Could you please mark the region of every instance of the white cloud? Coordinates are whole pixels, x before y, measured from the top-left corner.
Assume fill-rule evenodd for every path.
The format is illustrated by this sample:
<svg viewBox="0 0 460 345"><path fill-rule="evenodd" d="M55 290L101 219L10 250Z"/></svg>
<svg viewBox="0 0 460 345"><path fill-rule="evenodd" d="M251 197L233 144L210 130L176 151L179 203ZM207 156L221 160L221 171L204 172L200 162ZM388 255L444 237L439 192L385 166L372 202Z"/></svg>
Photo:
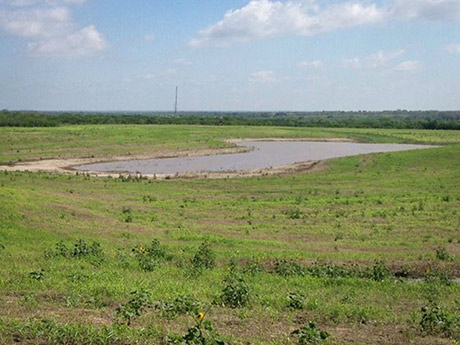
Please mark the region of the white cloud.
<svg viewBox="0 0 460 345"><path fill-rule="evenodd" d="M460 44L450 44L445 47L448 52L452 54L460 54Z"/></svg>
<svg viewBox="0 0 460 345"><path fill-rule="evenodd" d="M158 75L162 76L174 76L178 74L178 73L177 69L172 68L168 68L170 69L167 69L163 71Z"/></svg>
<svg viewBox="0 0 460 345"><path fill-rule="evenodd" d="M72 26L70 11L64 7L55 7L57 8L45 9L21 10L8 13L0 13L0 27L7 33L13 36L17 36L25 38L40 38L58 36L61 32L70 30Z"/></svg>
<svg viewBox="0 0 460 345"><path fill-rule="evenodd" d="M357 3L350 3L336 4L322 9L313 1L289 1L285 2L266 0L253 0L240 9L227 11L222 20L199 32L198 36L190 41L190 45L196 47L210 45L224 46L236 42L242 42L254 39L286 33L294 33L307 36L342 28L351 27L377 22L383 19L383 12L375 5L364 5Z"/></svg>
<svg viewBox="0 0 460 345"><path fill-rule="evenodd" d="M415 72L419 70L422 66L422 65L419 61L415 60L409 60L402 62L395 67L394 69L398 71L409 72Z"/></svg>
<svg viewBox="0 0 460 345"><path fill-rule="evenodd" d="M355 58L351 58L343 59L342 62L342 66L345 68L361 68L362 66L362 64L361 59L360 59L356 57Z"/></svg>
<svg viewBox="0 0 460 345"><path fill-rule="evenodd" d="M277 82L278 80L275 75L275 73L271 70L262 70L264 71L260 71L252 73L249 79L250 82L267 84Z"/></svg>
<svg viewBox="0 0 460 345"><path fill-rule="evenodd" d="M367 60L368 65L373 68L377 68L386 66L388 63L395 59L396 59L401 56L405 53L405 49L401 49L392 51L388 52L385 52L381 50L374 54L370 56Z"/></svg>
<svg viewBox="0 0 460 345"><path fill-rule="evenodd" d="M101 52L107 49L108 45L102 34L96 29L94 25L90 25L83 28L77 28L72 17L72 14L69 8L58 4L83 4L85 0L14 0L8 4L15 6L21 6L21 8L13 7L3 8L0 12L0 31L10 36L25 39L27 42L27 50L31 55L36 56L71 57L79 57Z"/></svg>
<svg viewBox="0 0 460 345"><path fill-rule="evenodd" d="M192 65L192 62L184 58L179 58L175 60L174 59L174 63L179 64L177 65L188 66Z"/></svg>
<svg viewBox="0 0 460 345"><path fill-rule="evenodd" d="M357 69L360 68L383 68L387 66L391 62L396 59L400 57L405 53L405 49L397 49L399 50L390 51L386 52L381 50L369 56L362 58L357 57L345 59L342 60L342 66L345 68L353 68Z"/></svg>
<svg viewBox="0 0 460 345"><path fill-rule="evenodd" d="M238 9L229 10L220 21L200 31L188 44L193 47L212 46L227 46L237 42L244 42L256 39L289 33L306 36L316 35L321 33L394 20L435 20L439 21L452 20L460 20L460 0L394 0L385 7L367 1L351 0L326 6L317 5L317 0L291 0L287 1L271 0L251 0L248 4Z"/></svg>
<svg viewBox="0 0 460 345"><path fill-rule="evenodd" d="M144 41L148 42L152 42L155 41L156 37L154 34L150 33L146 34L144 36Z"/></svg>
<svg viewBox="0 0 460 345"><path fill-rule="evenodd" d="M10 1L9 2L13 6L29 6L39 4L61 4L59 3L66 4L71 4L80 5L84 4L87 0L12 0ZM0 3L2 3L3 2L1 0ZM3 1L4 2L8 2L9 1Z"/></svg>
<svg viewBox="0 0 460 345"><path fill-rule="evenodd" d="M320 68L325 66L325 63L321 60L315 60L311 61L300 61L297 65L298 67L315 68L315 69Z"/></svg>
<svg viewBox="0 0 460 345"><path fill-rule="evenodd" d="M49 39L32 42L27 45L28 50L32 55L39 56L66 57L78 57L85 56L104 51L107 47L107 43L100 33L96 29L94 26L88 26L78 31L65 36L60 36Z"/></svg>
<svg viewBox="0 0 460 345"><path fill-rule="evenodd" d="M389 11L391 16L403 19L419 19L433 21L460 20L460 1L456 0L396 0L395 3Z"/></svg>

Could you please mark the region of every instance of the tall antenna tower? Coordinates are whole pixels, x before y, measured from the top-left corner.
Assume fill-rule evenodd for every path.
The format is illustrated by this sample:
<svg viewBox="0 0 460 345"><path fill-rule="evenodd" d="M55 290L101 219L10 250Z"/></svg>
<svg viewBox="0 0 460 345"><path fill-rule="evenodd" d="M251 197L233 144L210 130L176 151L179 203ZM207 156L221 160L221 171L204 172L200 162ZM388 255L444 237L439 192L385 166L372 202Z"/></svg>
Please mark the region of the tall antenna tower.
<svg viewBox="0 0 460 345"><path fill-rule="evenodd" d="M175 95L174 111L174 114L177 114L178 98L178 86L176 86Z"/></svg>

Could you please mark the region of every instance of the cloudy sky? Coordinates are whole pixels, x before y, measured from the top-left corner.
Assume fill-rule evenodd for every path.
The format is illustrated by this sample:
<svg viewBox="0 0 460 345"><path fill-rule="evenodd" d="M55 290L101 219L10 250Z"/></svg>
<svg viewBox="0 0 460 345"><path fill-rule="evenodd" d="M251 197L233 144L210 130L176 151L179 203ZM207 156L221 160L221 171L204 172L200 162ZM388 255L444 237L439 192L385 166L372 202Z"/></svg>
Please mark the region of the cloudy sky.
<svg viewBox="0 0 460 345"><path fill-rule="evenodd" d="M306 110L460 109L460 0L218 0L0 0L0 108L48 110L169 110L173 108L175 85L179 86L179 110Z"/></svg>

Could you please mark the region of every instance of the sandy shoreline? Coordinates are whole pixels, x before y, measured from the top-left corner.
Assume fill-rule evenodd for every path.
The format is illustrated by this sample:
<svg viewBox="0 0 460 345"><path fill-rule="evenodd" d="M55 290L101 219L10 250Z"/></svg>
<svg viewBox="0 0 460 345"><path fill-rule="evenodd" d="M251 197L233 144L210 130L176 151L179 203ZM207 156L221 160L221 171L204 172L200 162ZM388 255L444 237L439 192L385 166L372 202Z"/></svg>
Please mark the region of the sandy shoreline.
<svg viewBox="0 0 460 345"><path fill-rule="evenodd" d="M227 148L209 149L180 150L171 152L166 152L158 151L147 154L143 154L124 156L116 156L81 158L55 159L47 159L22 162L11 165L4 165L0 166L0 171L40 172L57 174L86 175L97 177L141 177L149 179L194 178L204 177L205 178L223 178L260 176L264 175L283 174L304 171L316 171L322 166L321 161L311 161L261 169L234 171L210 172L171 174L138 174L119 172L77 171L75 167L88 164L107 162L161 158L184 157L239 153L248 152L249 148L241 146L236 146ZM255 141L309 141L332 142L353 142L352 140L341 138L330 138L326 139L308 138L240 138L238 139L227 139L223 141L237 145L239 142L248 140Z"/></svg>

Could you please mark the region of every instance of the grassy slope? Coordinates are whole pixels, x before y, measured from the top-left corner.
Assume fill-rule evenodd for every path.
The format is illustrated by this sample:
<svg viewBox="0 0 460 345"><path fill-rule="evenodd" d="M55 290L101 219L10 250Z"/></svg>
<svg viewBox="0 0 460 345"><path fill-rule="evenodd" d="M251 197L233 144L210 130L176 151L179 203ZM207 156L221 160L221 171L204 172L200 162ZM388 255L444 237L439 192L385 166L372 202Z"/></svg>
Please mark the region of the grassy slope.
<svg viewBox="0 0 460 345"><path fill-rule="evenodd" d="M302 261L314 260L371 265L378 259L395 266L405 263L420 273L435 260L435 249L442 245L456 258L448 265L459 268L460 180L460 133L396 130L290 129L261 127L127 126L86 126L46 129L0 129L0 157L3 162L42 157L122 154L126 143L132 153L152 150L220 146L219 137L349 137L370 141L449 143L449 146L427 150L353 157L330 161L320 173L224 180L182 180L123 182L119 180L23 173L0 173L0 243L6 247L0 255L0 313L3 317L0 327L4 342L11 342L10 333L21 326L10 324L11 320L24 320L28 317L54 318L61 322L110 324L116 306L127 300L130 292L142 287L151 289L155 300L172 298L185 294L209 302L220 293L230 260L241 261L255 257L265 262L286 257ZM363 343L448 343L442 339L422 338L414 329L420 308L425 302L430 285L373 281L353 278L340 279L287 277L262 272L246 278L251 288L251 305L240 310L214 307L209 316L220 331L237 342L249 340L255 343L285 343L289 333L305 320L312 319L331 332L333 344ZM45 259L43 253L61 240L69 244L80 238L100 242L108 258L98 267L84 261L64 259ZM147 244L154 238L160 239L176 257L171 264L164 264L151 274L140 271L129 252L136 244ZM198 277L187 276L187 262L203 239L208 239L218 255L219 267ZM152 311L133 325L151 328L160 336L166 332L184 332L190 320L184 318L170 322ZM287 294L297 290L307 296L308 308L303 311L291 311L285 307ZM460 288L456 285L436 287L442 304L453 310ZM45 279L39 283L29 278L29 272L45 268ZM122 208L132 208L133 223L126 223ZM288 215L298 211L300 218L294 219Z"/></svg>

